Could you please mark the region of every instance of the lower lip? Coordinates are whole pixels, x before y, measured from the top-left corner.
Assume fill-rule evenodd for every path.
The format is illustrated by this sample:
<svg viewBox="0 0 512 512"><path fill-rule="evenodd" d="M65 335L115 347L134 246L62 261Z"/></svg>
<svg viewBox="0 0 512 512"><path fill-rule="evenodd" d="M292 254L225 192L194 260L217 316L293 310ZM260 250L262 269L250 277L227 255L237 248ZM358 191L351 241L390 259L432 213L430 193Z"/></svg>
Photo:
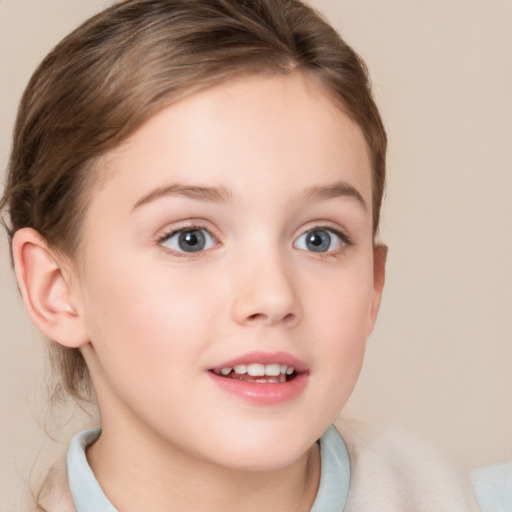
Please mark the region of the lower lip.
<svg viewBox="0 0 512 512"><path fill-rule="evenodd" d="M208 372L209 376L222 390L251 403L262 405L273 405L288 402L298 397L302 392L307 384L308 376L308 372L298 374L295 378L283 383L264 383L250 382L219 376L212 372Z"/></svg>

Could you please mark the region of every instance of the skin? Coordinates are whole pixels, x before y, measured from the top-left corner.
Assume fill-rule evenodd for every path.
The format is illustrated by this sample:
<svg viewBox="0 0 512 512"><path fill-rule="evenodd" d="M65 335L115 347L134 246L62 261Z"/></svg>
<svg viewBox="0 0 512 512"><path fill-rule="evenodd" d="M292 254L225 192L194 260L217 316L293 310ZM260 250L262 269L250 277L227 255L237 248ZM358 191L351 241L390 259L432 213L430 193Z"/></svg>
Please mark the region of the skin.
<svg viewBox="0 0 512 512"><path fill-rule="evenodd" d="M380 302L384 277L385 250L372 242L371 167L365 140L357 124L333 105L325 91L312 79L297 73L286 76L250 76L191 95L154 116L125 143L97 164L103 179L96 185L83 227L80 260L72 263L50 252L34 231L20 229L13 243L19 281L31 317L47 335L68 346L80 347L90 370L102 417L102 436L88 451L89 463L110 500L119 510L238 510L310 510L321 474L316 442L346 402L359 375L367 338L372 330ZM289 353L304 363L308 373L306 385L298 397L276 404L257 404L225 392L210 378L209 369L253 351ZM189 253L180 250L175 232L198 226L206 231L208 243L204 251ZM304 234L319 228L330 230L332 244L326 252L313 252L305 242ZM176 185L209 188L208 194L176 189Z"/></svg>

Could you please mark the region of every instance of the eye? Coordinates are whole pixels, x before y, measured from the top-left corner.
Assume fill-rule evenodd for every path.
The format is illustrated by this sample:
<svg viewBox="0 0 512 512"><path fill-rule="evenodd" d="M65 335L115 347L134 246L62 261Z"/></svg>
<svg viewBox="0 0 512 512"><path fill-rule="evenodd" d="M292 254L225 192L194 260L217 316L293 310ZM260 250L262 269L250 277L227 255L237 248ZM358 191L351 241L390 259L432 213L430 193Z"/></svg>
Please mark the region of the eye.
<svg viewBox="0 0 512 512"><path fill-rule="evenodd" d="M294 246L295 247L302 250L319 253L333 252L340 248L343 244L350 245L350 243L347 237L341 233L335 230L326 228L315 228L304 233L295 241Z"/></svg>
<svg viewBox="0 0 512 512"><path fill-rule="evenodd" d="M159 242L162 245L174 251L182 253L195 253L213 248L216 244L216 242L212 235L205 229L201 228L192 228L188 229L181 229L164 236Z"/></svg>

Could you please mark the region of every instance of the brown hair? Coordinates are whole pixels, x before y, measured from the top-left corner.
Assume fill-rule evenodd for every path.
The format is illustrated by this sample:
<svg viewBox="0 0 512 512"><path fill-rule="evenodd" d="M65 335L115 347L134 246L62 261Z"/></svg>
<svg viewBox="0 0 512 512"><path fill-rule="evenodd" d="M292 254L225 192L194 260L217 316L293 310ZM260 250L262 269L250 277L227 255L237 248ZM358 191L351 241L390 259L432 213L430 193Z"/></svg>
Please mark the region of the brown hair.
<svg viewBox="0 0 512 512"><path fill-rule="evenodd" d="M371 92L367 71L361 59L315 11L297 0L126 0L94 16L64 39L43 61L33 75L23 95L15 127L6 187L0 208L8 212L11 222L4 222L10 237L20 228L33 226L45 239L49 246L70 256L76 255L80 240L80 227L95 175L93 165L98 158L118 145L154 113L185 95L243 73L287 73L298 71L310 74L322 84L339 107L355 120L362 130L369 148L373 166L373 230L377 233L385 175L386 134ZM62 376L64 390L78 399L87 392L89 379L85 363L78 349L67 349L53 342L53 355Z"/></svg>

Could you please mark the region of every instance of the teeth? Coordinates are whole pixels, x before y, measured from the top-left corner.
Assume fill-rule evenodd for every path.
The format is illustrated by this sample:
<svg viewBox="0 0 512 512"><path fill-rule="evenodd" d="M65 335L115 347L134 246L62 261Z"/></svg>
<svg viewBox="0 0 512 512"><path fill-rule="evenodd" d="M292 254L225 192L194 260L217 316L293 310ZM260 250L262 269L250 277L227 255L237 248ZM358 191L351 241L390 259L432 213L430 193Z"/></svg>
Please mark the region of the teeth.
<svg viewBox="0 0 512 512"><path fill-rule="evenodd" d="M264 365L262 364L252 363L250 364L235 365L233 368L229 367L225 367L220 370L221 375L227 376L233 370L235 373L240 375L247 374L252 377L277 377L280 375L292 375L295 371L294 367L283 365L277 363Z"/></svg>
<svg viewBox="0 0 512 512"><path fill-rule="evenodd" d="M247 371L248 375L255 377L258 376L264 376L265 374L265 366L260 364L249 364L247 367Z"/></svg>
<svg viewBox="0 0 512 512"><path fill-rule="evenodd" d="M260 384L269 383L285 383L286 381L286 375L280 373L279 376L273 376L266 378L261 378L256 380L255 382Z"/></svg>
<svg viewBox="0 0 512 512"><path fill-rule="evenodd" d="M246 374L247 372L247 365L237 365L233 368L236 374Z"/></svg>
<svg viewBox="0 0 512 512"><path fill-rule="evenodd" d="M265 366L265 375L270 376L278 376L281 372L281 366L278 364L269 364Z"/></svg>

